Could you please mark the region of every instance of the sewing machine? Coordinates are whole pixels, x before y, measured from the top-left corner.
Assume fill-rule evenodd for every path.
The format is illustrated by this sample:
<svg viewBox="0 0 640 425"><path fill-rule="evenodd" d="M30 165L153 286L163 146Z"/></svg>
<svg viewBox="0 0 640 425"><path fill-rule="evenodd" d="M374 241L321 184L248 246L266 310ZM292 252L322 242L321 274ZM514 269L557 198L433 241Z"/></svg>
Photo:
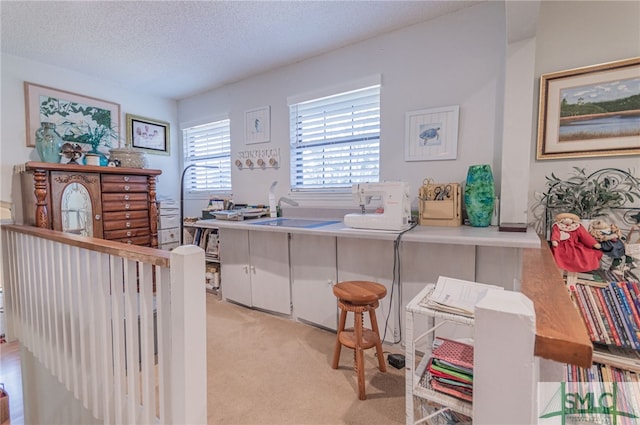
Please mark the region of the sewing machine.
<svg viewBox="0 0 640 425"><path fill-rule="evenodd" d="M345 225L355 228L366 229L400 231L408 228L410 224L410 196L409 187L406 182L385 182L381 183L366 183L354 184L352 187L352 194L354 199L361 207L363 213L353 213L345 215L344 220ZM366 213L364 208L374 200L379 200L380 204L376 209L376 213Z"/></svg>

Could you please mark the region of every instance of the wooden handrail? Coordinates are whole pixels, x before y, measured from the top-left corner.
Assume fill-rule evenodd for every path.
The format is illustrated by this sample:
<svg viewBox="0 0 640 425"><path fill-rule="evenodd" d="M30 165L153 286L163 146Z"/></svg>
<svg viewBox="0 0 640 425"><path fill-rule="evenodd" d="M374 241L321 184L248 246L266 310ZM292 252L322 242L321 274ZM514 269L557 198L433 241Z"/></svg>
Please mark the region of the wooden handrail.
<svg viewBox="0 0 640 425"><path fill-rule="evenodd" d="M561 272L556 265L547 241L541 238L541 249L524 249L521 291L533 301L536 315L536 326L535 355L544 358L563 363L567 363L586 368L592 365L593 346L584 323L573 303L563 281Z"/></svg>
<svg viewBox="0 0 640 425"><path fill-rule="evenodd" d="M132 260L168 268L170 265L170 252L148 247L124 244L120 242L116 242L97 238L88 237L41 228L33 226L6 224L0 226L4 230L9 230L58 242L73 246L126 258Z"/></svg>

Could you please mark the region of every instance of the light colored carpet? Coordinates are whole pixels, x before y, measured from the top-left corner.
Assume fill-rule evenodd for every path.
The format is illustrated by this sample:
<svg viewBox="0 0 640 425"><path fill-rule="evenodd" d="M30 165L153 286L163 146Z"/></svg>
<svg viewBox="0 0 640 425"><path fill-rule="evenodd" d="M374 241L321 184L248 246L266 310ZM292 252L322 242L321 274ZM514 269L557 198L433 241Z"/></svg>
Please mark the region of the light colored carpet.
<svg viewBox="0 0 640 425"><path fill-rule="evenodd" d="M215 295L207 294L208 424L405 424L405 369L399 370L387 365L387 373L382 373L376 368L375 349L365 350L367 400L358 401L356 376L353 369L353 350L342 347L340 366L337 370L330 368L336 334L312 326L219 300ZM385 352L402 352L383 345Z"/></svg>

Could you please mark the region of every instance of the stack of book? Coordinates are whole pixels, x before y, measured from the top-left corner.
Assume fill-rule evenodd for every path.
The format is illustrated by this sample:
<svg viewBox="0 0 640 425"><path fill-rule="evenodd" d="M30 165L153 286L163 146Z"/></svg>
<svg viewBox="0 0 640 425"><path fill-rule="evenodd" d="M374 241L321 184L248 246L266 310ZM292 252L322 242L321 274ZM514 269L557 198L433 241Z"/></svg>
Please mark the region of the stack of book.
<svg viewBox="0 0 640 425"><path fill-rule="evenodd" d="M441 341L440 345L434 350L428 364L424 379L428 380L429 385L432 389L469 402L472 402L473 374L473 346L459 342L439 337Z"/></svg>
<svg viewBox="0 0 640 425"><path fill-rule="evenodd" d="M603 287L578 282L572 290L573 297L588 330L592 342L608 345L613 345L640 350L640 284L636 281L624 281L612 282Z"/></svg>

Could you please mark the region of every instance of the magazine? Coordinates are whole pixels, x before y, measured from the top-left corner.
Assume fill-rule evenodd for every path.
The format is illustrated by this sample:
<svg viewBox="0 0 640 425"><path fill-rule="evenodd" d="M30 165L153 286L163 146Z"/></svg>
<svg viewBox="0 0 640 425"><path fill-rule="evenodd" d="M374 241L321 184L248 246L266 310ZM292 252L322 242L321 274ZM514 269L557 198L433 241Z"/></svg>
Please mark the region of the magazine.
<svg viewBox="0 0 640 425"><path fill-rule="evenodd" d="M475 305L486 295L489 290L504 290L499 286L486 284L440 276L436 284L434 289L420 304L425 307L446 312L457 314L473 318Z"/></svg>

